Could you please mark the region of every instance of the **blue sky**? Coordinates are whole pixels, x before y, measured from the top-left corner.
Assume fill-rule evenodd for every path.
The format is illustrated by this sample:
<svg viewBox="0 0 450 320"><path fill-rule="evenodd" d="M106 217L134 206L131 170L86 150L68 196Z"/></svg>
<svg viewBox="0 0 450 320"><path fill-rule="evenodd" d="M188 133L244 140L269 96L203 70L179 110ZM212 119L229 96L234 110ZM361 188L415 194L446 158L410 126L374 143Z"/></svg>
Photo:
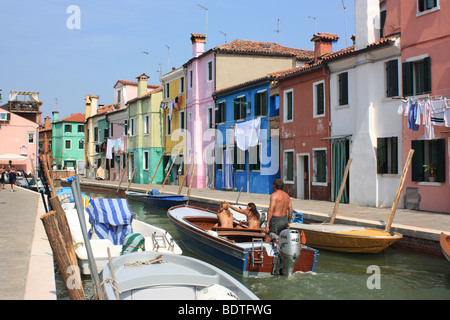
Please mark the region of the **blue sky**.
<svg viewBox="0 0 450 320"><path fill-rule="evenodd" d="M314 20L307 17L316 17L316 31L339 34L340 39L334 46L335 51L346 47L345 15L341 0L194 0L97 0L93 1L61 0L3 0L0 12L1 29L0 36L0 88L2 92L3 103L8 102L8 91L40 91L42 118L57 110L62 118L76 112L84 113L84 98L86 94L100 95L100 104L112 104L114 92L113 87L118 79L136 81L135 77L144 72L150 76L150 83L159 84L158 68L160 63L163 74L173 67L180 67L192 57L191 33L206 33L206 12L200 5L208 9L207 49L224 44L226 39L228 43L237 39L277 42L277 20L280 19L278 41L281 45L302 49L313 49L312 36L314 32ZM347 23L347 45L351 45L350 37L354 32L354 0L345 0ZM79 19L80 29L69 29L66 21L73 22L73 11L66 12L70 5L77 5L80 11Z"/></svg>

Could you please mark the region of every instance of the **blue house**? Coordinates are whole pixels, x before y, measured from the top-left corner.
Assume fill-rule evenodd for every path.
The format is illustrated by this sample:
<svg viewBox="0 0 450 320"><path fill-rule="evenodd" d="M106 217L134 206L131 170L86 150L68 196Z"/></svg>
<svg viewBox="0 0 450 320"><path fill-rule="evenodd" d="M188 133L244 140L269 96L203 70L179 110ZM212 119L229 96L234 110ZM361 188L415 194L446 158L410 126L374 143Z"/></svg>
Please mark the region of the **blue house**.
<svg viewBox="0 0 450 320"><path fill-rule="evenodd" d="M279 96L271 86L273 77L269 75L258 79L216 91L213 95L216 105L216 113L215 120L216 130L215 153L215 189L220 190L234 190L246 192L268 194L272 193L272 184L275 179L280 178L279 149Z"/></svg>

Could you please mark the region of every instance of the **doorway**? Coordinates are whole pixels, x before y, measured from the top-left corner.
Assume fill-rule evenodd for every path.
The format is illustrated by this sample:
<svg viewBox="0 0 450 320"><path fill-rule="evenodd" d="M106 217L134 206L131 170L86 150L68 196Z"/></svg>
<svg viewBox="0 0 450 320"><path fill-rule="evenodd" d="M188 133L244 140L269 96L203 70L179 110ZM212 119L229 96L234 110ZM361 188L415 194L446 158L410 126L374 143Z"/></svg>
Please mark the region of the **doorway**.
<svg viewBox="0 0 450 320"><path fill-rule="evenodd" d="M310 186L309 175L310 177L309 168L309 154L306 153L298 154L297 155L297 199L309 199L310 195Z"/></svg>

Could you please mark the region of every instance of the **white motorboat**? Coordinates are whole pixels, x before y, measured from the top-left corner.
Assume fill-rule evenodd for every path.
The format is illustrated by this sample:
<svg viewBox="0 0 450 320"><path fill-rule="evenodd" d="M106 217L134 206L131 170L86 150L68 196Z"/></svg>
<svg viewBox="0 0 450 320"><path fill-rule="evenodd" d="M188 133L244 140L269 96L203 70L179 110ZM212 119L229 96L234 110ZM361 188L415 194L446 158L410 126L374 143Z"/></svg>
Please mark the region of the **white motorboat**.
<svg viewBox="0 0 450 320"><path fill-rule="evenodd" d="M200 260L182 255L163 254L152 252L135 252L112 259L112 263L107 263L100 276L105 299L110 300L260 300L250 290L237 280L218 268Z"/></svg>
<svg viewBox="0 0 450 320"><path fill-rule="evenodd" d="M108 261L108 256L107 249L110 248L112 258L120 256L123 251L134 251L138 250L179 255L182 254L182 250L167 231L134 218L130 210L126 199L91 199L88 207L85 211L86 227L89 231L90 241L98 272L102 270ZM75 251L82 274L89 275L90 271L88 257L80 224L77 212L72 202L63 204L75 247ZM124 242L126 234L140 235L134 241L141 239L140 245ZM113 225L108 225L105 216L109 216L109 220ZM93 208L97 209L95 213ZM123 221L118 224L119 220ZM104 210L98 210L100 208Z"/></svg>

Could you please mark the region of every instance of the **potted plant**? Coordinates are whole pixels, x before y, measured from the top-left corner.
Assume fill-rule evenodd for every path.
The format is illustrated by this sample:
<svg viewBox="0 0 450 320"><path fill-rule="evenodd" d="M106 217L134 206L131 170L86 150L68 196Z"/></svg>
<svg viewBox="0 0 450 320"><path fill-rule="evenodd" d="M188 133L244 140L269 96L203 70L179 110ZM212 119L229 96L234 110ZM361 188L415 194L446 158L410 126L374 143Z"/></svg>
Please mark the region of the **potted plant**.
<svg viewBox="0 0 450 320"><path fill-rule="evenodd" d="M426 164L428 165L424 165L426 177L427 177L428 181L433 182L437 181L436 180L436 165L432 164Z"/></svg>

